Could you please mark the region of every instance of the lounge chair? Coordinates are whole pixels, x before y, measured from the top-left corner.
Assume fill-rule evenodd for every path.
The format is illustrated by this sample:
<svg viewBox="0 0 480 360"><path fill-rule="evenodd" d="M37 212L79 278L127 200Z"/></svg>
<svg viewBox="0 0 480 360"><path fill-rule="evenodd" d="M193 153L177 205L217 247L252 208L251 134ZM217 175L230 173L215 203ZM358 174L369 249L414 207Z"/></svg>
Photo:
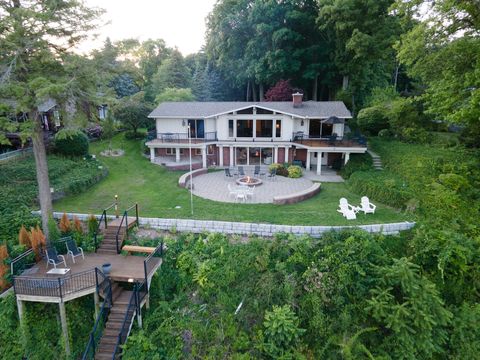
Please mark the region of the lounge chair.
<svg viewBox="0 0 480 360"><path fill-rule="evenodd" d="M269 179L273 181L276 180L276 169L272 169L270 172L270 174L268 176Z"/></svg>
<svg viewBox="0 0 480 360"><path fill-rule="evenodd" d="M363 211L364 213L365 214L370 213L374 214L376 209L376 205L372 204L366 196L363 196L361 199L361 203L359 208L359 211Z"/></svg>
<svg viewBox="0 0 480 360"><path fill-rule="evenodd" d="M225 173L225 177L230 178L234 177L233 176L231 173L229 168L226 168L224 169Z"/></svg>
<svg viewBox="0 0 480 360"><path fill-rule="evenodd" d="M84 253L82 248L81 247L77 247L76 242L70 236L70 238L66 240L67 251L67 255L70 255L72 258L74 264L75 262L75 257L81 256L83 260L84 258Z"/></svg>
<svg viewBox="0 0 480 360"><path fill-rule="evenodd" d="M56 269L56 266L62 264L62 262L66 268L67 266L66 261L64 256L62 255L58 255L57 251L54 247L50 247L46 249L47 265L47 269L49 264L52 264Z"/></svg>
<svg viewBox="0 0 480 360"><path fill-rule="evenodd" d="M339 202L339 209L336 211L340 213L348 220L356 219L356 213L358 212L358 208L353 206L349 204L346 198L341 198Z"/></svg>

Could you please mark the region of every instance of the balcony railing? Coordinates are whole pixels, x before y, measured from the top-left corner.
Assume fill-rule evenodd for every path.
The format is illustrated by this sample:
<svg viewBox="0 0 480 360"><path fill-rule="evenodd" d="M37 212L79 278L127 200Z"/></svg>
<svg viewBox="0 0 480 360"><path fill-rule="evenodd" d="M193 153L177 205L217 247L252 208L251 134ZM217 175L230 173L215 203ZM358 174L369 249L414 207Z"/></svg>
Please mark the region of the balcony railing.
<svg viewBox="0 0 480 360"><path fill-rule="evenodd" d="M189 143L189 138L188 133L157 133L157 140L166 143ZM191 142L194 143L214 141L217 141L217 132L205 132L203 137L191 137Z"/></svg>
<svg viewBox="0 0 480 360"><path fill-rule="evenodd" d="M321 137L322 136L309 135L302 132L293 132L292 135L292 142L294 142L310 146L316 146L320 147L323 146L327 147L331 146L342 147L366 147L367 141L364 136L346 137L341 137L335 134L330 135Z"/></svg>
<svg viewBox="0 0 480 360"><path fill-rule="evenodd" d="M23 295L49 297L59 298L61 299L69 295L88 289L96 287L96 280L95 269L91 269L83 272L60 278L44 278L21 276L14 276L14 290L16 295Z"/></svg>

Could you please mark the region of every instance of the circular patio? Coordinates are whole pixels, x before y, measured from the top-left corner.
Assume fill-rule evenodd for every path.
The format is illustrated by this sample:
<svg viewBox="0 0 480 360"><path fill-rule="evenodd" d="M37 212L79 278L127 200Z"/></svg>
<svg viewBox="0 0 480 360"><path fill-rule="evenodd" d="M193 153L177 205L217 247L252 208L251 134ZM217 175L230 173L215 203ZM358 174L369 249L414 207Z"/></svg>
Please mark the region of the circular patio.
<svg viewBox="0 0 480 360"><path fill-rule="evenodd" d="M313 182L305 178L299 178L295 179L278 176L272 181L268 176L260 179L263 181L262 186L256 186L253 190L253 194L246 197L246 199L238 199L231 191L236 189L237 185L234 177L228 178L225 176L223 171L218 171L205 174L193 178L193 194L200 197L214 201L234 203L236 202L255 203L273 203L273 198L277 196L284 196L301 192L311 188Z"/></svg>

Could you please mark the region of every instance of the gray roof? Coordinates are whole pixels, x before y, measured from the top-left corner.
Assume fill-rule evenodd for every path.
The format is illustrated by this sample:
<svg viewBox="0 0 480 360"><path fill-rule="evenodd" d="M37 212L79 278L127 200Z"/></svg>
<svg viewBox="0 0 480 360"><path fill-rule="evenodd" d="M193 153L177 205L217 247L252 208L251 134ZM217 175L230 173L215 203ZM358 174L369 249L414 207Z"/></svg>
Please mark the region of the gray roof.
<svg viewBox="0 0 480 360"><path fill-rule="evenodd" d="M351 118L351 114L342 101L323 101L319 102L311 101L304 101L301 107L294 108L292 102L163 102L149 114L149 118L206 118L231 112L233 111L255 106L302 118L327 118L334 116L341 118Z"/></svg>

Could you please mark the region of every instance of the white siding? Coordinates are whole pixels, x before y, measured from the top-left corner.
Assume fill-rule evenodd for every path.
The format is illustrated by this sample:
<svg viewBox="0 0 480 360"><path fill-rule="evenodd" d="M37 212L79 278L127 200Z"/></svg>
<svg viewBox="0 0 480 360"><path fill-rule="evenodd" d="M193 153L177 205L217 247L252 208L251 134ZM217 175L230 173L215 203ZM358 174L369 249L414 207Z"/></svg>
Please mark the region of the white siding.
<svg viewBox="0 0 480 360"><path fill-rule="evenodd" d="M156 119L156 123L157 133L187 133L187 128L186 126L182 126L182 119Z"/></svg>
<svg viewBox="0 0 480 360"><path fill-rule="evenodd" d="M344 124L334 124L333 126L333 130L332 132L337 134L337 136L342 137L343 137L344 133Z"/></svg>

